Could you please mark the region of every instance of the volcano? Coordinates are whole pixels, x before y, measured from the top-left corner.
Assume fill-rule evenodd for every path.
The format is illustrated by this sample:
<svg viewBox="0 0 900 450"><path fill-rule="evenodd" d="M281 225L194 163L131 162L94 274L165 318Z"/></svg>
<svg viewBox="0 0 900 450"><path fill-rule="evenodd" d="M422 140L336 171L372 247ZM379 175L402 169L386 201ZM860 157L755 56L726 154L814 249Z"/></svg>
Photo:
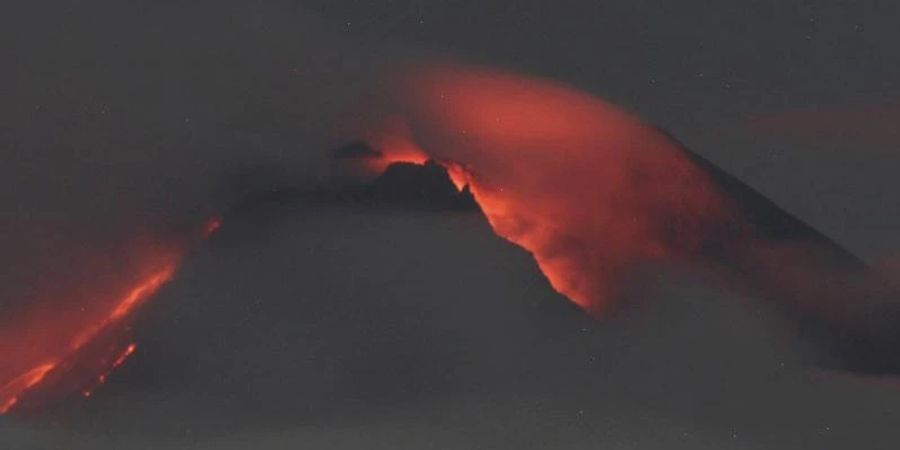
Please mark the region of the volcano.
<svg viewBox="0 0 900 450"><path fill-rule="evenodd" d="M529 251L553 288L590 315L601 320L633 307L626 300L624 280L648 264L667 264L717 272L716 278L740 291L770 299L772 305L797 322L800 337L820 343L826 354L840 353L841 365L867 371L896 371L898 367L890 354L896 340L884 324L897 308L896 295L882 279L839 245L686 147L668 133L603 100L555 81L484 68L449 64L420 67L398 75L364 128L372 150L340 153L378 172L393 162L421 163L429 159L444 167L457 189L469 191L497 235Z"/></svg>
<svg viewBox="0 0 900 450"><path fill-rule="evenodd" d="M900 334L893 325L900 323L900 310L889 303L895 293L857 257L811 226L786 211L757 191L693 151L678 143L676 148L680 155L694 164L728 202L732 217L710 229L697 247L677 261L716 272L719 281L728 285L735 291L766 297L794 326L794 337L818 349L817 364L860 373L898 373L900 366L894 355L900 344ZM355 202L400 204L408 207L459 210L481 210L468 185L451 180L454 165L428 160L422 164L402 162L388 163L387 169L368 185L353 190ZM370 159L384 158L384 152L356 141L351 146L367 150L355 153L353 158ZM345 159L348 151L343 148L335 152L335 158ZM657 130L675 142L674 138L663 130Z"/></svg>
<svg viewBox="0 0 900 450"><path fill-rule="evenodd" d="M221 228L199 252L180 265L179 274L132 322L129 337L139 350L100 389L84 400L82 379L55 377L49 387L72 386L76 389L59 408L48 408L60 400L56 390L34 389L22 402L23 411L50 410L51 416L92 432L115 430L182 434L186 423L196 437L220 436L223 424L236 429L327 423L354 427L373 418L444 423L440 411L452 411L464 418L446 426L472 432L481 411L512 403L490 426L528 436L533 425L516 415L526 411L538 422L575 430L590 413L597 417L646 416L647 408L666 417L713 411L712 426L726 428L734 414L720 399L724 397L744 406L773 399L754 390L753 378L783 373L781 355L769 355L743 334L727 334L747 327L758 304L740 304L718 293L702 307L683 299L703 296L689 289L687 295L662 296L638 323L618 313L598 318L554 289L528 249L498 237L474 191L459 186L446 162L432 160L421 163L392 162L368 181L334 188L303 189L275 188L249 195L222 216ZM794 326L793 335L819 347L816 364L872 373L891 361L890 334L874 334L871 326L817 311L805 305L806 286L773 283L753 253L732 250L742 236L732 230L754 227L754 239L811 248L842 275L867 272L865 266L815 230L710 163L685 150L749 220L740 228L731 223L690 256L671 261L679 267L697 271L703 283L720 283L738 292L757 294ZM114 359L134 349L119 344L105 354ZM384 158L373 151L365 158L338 158L343 163L364 163L366 158ZM625 306L634 299L626 288L615 301ZM790 396L794 387L779 387L771 395ZM618 283L655 284L651 281L628 277ZM92 413L79 420L85 407Z"/></svg>
<svg viewBox="0 0 900 450"><path fill-rule="evenodd" d="M817 363L859 372L897 373L900 366L893 356L898 346L896 294L852 254L737 179L676 141L673 137L592 96L546 81L497 72L440 66L422 71L403 84L410 91L398 96L405 104L398 113L382 115L369 140L356 140L334 152L335 164L356 165L370 180L304 189L276 185L249 194L227 213L224 222L273 212L272 205L328 213L336 206L372 212L397 210L474 216L496 236L528 252L544 282L568 303L553 306L578 330L588 317L601 322L640 308L630 293L647 267L673 266L744 295L768 299L768 304L793 324L794 337L819 349ZM102 321L79 333L64 353L22 364L0 390L3 413L14 407L32 409L78 392L91 397L92 387L133 353L138 344L114 330L130 328L131 311L174 277L176 262L171 263L162 277L153 276L148 289L141 281ZM217 217L201 227L205 239L223 225ZM408 280L394 273L382 283L401 289ZM325 251L319 257L322 266L333 267ZM367 308L367 315L379 316L378 308ZM336 267L347 278L355 271ZM90 370L84 369L86 359L93 359ZM397 317L408 320L402 308ZM229 320L242 321L240 313Z"/></svg>
<svg viewBox="0 0 900 450"><path fill-rule="evenodd" d="M334 189L294 190L283 188L250 195L223 216L223 226L204 249L184 264L179 276L134 324L139 353L89 401L106 409L118 404L115 397L131 391L138 416L111 419L114 429L161 414L171 419L155 425L176 433L185 422L199 436L216 435L224 422L233 427L275 427L301 423L364 423L372 417L418 416L417 420L439 420L414 408L423 404L431 411L444 411L446 399L463 398L478 406L509 398L542 399L523 407L556 424L578 419L580 409L605 411L602 416L629 414L626 404L669 399L654 407L682 415L692 408L707 409L726 393L732 399L748 379L783 369L751 339L726 334L751 322L760 304L738 304L733 297L716 294L712 311L674 296L655 297L662 304L644 311L644 323L624 314L596 318L554 290L527 250L498 237L470 191L456 187L447 168L434 161L421 164L396 162L369 181ZM831 321L787 298L791 292L767 285L751 262L721 251L729 248L726 240L677 263L697 270L703 283L722 283L736 292L759 294L794 327L792 334L821 349L812 363L861 371L890 358L888 350L861 361L850 347L861 342L847 321ZM772 230L770 239L805 243L831 255L839 268L864 267L835 244L723 171L716 176L735 187L730 197ZM688 322L697 335L670 337L670 331L697 311L705 312ZM749 387L739 404L766 401ZM871 344L886 345L885 336L877 336ZM679 391L686 378L696 387ZM639 285L654 284L653 280L630 279ZM626 289L620 302L634 301Z"/></svg>

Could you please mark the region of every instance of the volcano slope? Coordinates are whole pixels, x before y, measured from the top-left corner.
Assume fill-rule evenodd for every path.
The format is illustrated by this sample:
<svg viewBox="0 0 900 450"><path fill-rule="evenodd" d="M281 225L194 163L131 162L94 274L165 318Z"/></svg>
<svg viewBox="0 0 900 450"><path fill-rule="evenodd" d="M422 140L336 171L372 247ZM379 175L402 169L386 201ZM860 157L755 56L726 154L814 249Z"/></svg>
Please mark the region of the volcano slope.
<svg viewBox="0 0 900 450"><path fill-rule="evenodd" d="M772 304L710 286L709 277L655 266L628 288L629 298L647 305L642 314L620 314L599 323L553 290L528 253L496 237L480 211L462 194L448 187L445 173L436 166L405 165L394 168L370 187L348 188L339 193L272 191L250 197L225 217L221 231L183 265L179 277L166 286L133 327L139 349L90 400L74 399L48 413L57 426L55 433L39 433L12 423L1 425L14 444L98 448L291 448L302 442L321 448L416 448L439 441L442 448L494 447L577 448L592 445L634 445L671 448L715 448L738 445L750 448L845 447L853 442L891 442L890 410L900 399L893 390L845 380L811 378L799 361L811 355L790 340L789 323Z"/></svg>
<svg viewBox="0 0 900 450"><path fill-rule="evenodd" d="M628 299L622 283L643 266L657 264L676 265L694 271L704 271L740 292L748 292L771 300L773 305L797 323L801 339L817 342L825 355L837 356L834 364L858 371L886 373L898 370L892 348L896 348L897 292L883 279L835 243L684 146L667 133L594 96L554 81L490 69L450 64L425 66L404 72L385 87L380 100L371 101L373 112L359 113L360 127L373 145L369 150L341 151L339 155L352 155L377 173L396 161L421 164L429 159L445 167L457 188L469 191L497 235L529 251L554 289L599 320L637 307Z"/></svg>

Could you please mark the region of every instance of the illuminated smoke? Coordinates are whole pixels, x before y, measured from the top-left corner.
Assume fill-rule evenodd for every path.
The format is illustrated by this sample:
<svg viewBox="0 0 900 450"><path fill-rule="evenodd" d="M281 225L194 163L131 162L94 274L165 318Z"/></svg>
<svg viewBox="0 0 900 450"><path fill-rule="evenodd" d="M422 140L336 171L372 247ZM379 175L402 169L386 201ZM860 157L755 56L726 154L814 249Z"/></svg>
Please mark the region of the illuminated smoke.
<svg viewBox="0 0 900 450"><path fill-rule="evenodd" d="M380 165L398 161L420 162L430 158L444 164L457 187L468 186L497 234L530 251L554 288L580 306L599 316L612 309L618 280L640 262L686 258L701 251L711 236L736 223L731 207L704 172L666 136L607 103L567 87L547 81L492 71L468 69L456 66L439 66L414 71L396 83L401 101L384 125L377 123L366 136L383 155Z"/></svg>
<svg viewBox="0 0 900 450"><path fill-rule="evenodd" d="M897 373L900 367L896 360L897 289L851 254L747 186L680 145L667 134L594 97L554 82L496 71L444 65L409 71L399 78L384 100L375 102L375 114L362 114L364 136L376 148L367 167L377 172L391 162L418 163L430 159L442 164L459 190L467 185L496 234L529 251L553 288L592 315L600 318L634 306L625 304L631 273L648 264L674 264L741 294L766 299L795 327L796 337L815 341L825 357L823 363L855 371Z"/></svg>

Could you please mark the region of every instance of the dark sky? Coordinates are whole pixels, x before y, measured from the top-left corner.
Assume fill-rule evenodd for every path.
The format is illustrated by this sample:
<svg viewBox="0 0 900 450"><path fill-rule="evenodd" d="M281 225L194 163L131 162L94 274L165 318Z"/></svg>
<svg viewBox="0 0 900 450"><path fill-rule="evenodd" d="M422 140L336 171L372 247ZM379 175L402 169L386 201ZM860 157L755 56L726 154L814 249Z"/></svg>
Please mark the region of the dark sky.
<svg viewBox="0 0 900 450"><path fill-rule="evenodd" d="M654 1L483 1L407 1L373 2L313 1L304 3L346 34L364 39L402 42L434 54L516 69L564 81L606 98L673 132L675 136L864 256L876 259L881 251L900 245L893 230L899 224L900 212L889 193L897 190L893 175L900 167L900 138L883 130L898 119L900 60L896 48L900 35L894 19L900 11L900 5L875 1ZM843 111L850 119L826 122L818 127L827 137L817 139L802 132L799 140L786 131L821 118L803 116L781 126L747 132L749 123L795 110L806 112L811 108ZM860 135L877 135L879 139L859 139Z"/></svg>
<svg viewBox="0 0 900 450"><path fill-rule="evenodd" d="M154 217L195 219L233 204L242 193L278 185L308 186L329 178L327 150L349 137L339 117L400 63L449 60L494 66L558 80L613 102L660 126L869 262L893 261L899 253L900 140L892 124L900 118L900 29L896 25L900 4L882 1L622 0L501 1L175 0L9 0L0 5L0 287L0 310L14 305L33 267L64 273L68 263L51 260L68 249L47 244L41 227L58 227L88 243L123 234ZM277 209L231 224L192 260L138 329L147 347L96 402L59 412L65 427L0 419L0 445L8 435L13 449L73 448L293 448L302 442L318 448L585 448L894 448L897 391L800 370L805 351L782 341L779 318L698 282L661 283L666 304L644 318L568 335L569 317L564 310L534 310L535 303L559 301L522 252L493 237L476 216ZM536 373L497 388L460 394L454 383L497 381L524 360ZM429 397L380 372L378 366L422 375L442 387ZM603 355L604 380L583 366L585 355ZM399 403L365 396L394 392ZM333 380L354 374L374 384ZM495 302L514 298L516 310ZM322 365L297 355L319 355Z"/></svg>
<svg viewBox="0 0 900 450"><path fill-rule="evenodd" d="M314 157L342 130L331 119L384 70L401 61L447 58L509 68L566 82L607 99L671 130L675 136L866 258L875 259L900 245L894 233L900 214L888 193L895 190L897 136L883 131L897 114L898 32L893 20L900 6L883 2L687 1L586 1L538 2L394 1L372 2L314 1L140 2L125 4L100 0L78 3L44 0L3 4L2 53L7 70L2 71L3 149L13 155L4 166L3 205L42 210L66 196L62 209L122 209L109 203L145 202L156 208L170 208L171 191L146 188L152 185L177 189L181 209L208 203L206 194L220 187L218 181L243 165L278 166L294 180L318 176ZM845 127L826 122L827 140L784 132L794 124L748 129L756 120L823 107L852 115ZM104 184L81 179L99 169L108 177ZM808 129L816 117L787 115ZM859 140L860 133L881 138Z"/></svg>

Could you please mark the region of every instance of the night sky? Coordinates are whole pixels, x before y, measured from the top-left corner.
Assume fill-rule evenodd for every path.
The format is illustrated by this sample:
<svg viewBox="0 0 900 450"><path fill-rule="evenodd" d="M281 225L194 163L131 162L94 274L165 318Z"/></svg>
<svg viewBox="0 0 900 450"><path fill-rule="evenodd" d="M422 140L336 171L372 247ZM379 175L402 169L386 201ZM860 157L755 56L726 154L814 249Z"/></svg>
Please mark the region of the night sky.
<svg viewBox="0 0 900 450"><path fill-rule="evenodd" d="M336 175L332 150L359 137L349 119L373 96L387 91L386 78L407 66L450 61L550 79L604 99L652 123L894 280L900 271L900 179L900 91L899 4L875 1L525 0L520 1L170 0L9 0L0 6L0 327L8 331L44 295L54 307L78 303L59 292L95 282L90 273L126 271L132 261L119 246L137 233L178 233L218 213L227 215L220 231L187 252L177 276L151 300L133 324L138 350L91 398L70 400L37 417L0 416L0 448L235 448L712 448L895 448L900 395L893 377L875 380L816 366L820 350L791 338L791 323L770 303L671 268L653 270L631 288L641 304L634 313L602 322L590 320L551 288L527 252L494 235L478 211L304 199L281 193L343 189L346 174ZM0 349L28 346L29 336L3 330Z"/></svg>
<svg viewBox="0 0 900 450"><path fill-rule="evenodd" d="M894 230L900 217L890 192L898 190L892 180L900 161L895 152L900 140L893 125L899 117L897 80L900 63L894 45L900 34L894 22L900 6L884 2L811 1L807 2L761 1L611 1L363 2L319 1L309 5L348 36L407 45L428 54L510 68L563 81L605 98L671 131L680 140L867 258L876 258L889 247L898 247Z"/></svg>

